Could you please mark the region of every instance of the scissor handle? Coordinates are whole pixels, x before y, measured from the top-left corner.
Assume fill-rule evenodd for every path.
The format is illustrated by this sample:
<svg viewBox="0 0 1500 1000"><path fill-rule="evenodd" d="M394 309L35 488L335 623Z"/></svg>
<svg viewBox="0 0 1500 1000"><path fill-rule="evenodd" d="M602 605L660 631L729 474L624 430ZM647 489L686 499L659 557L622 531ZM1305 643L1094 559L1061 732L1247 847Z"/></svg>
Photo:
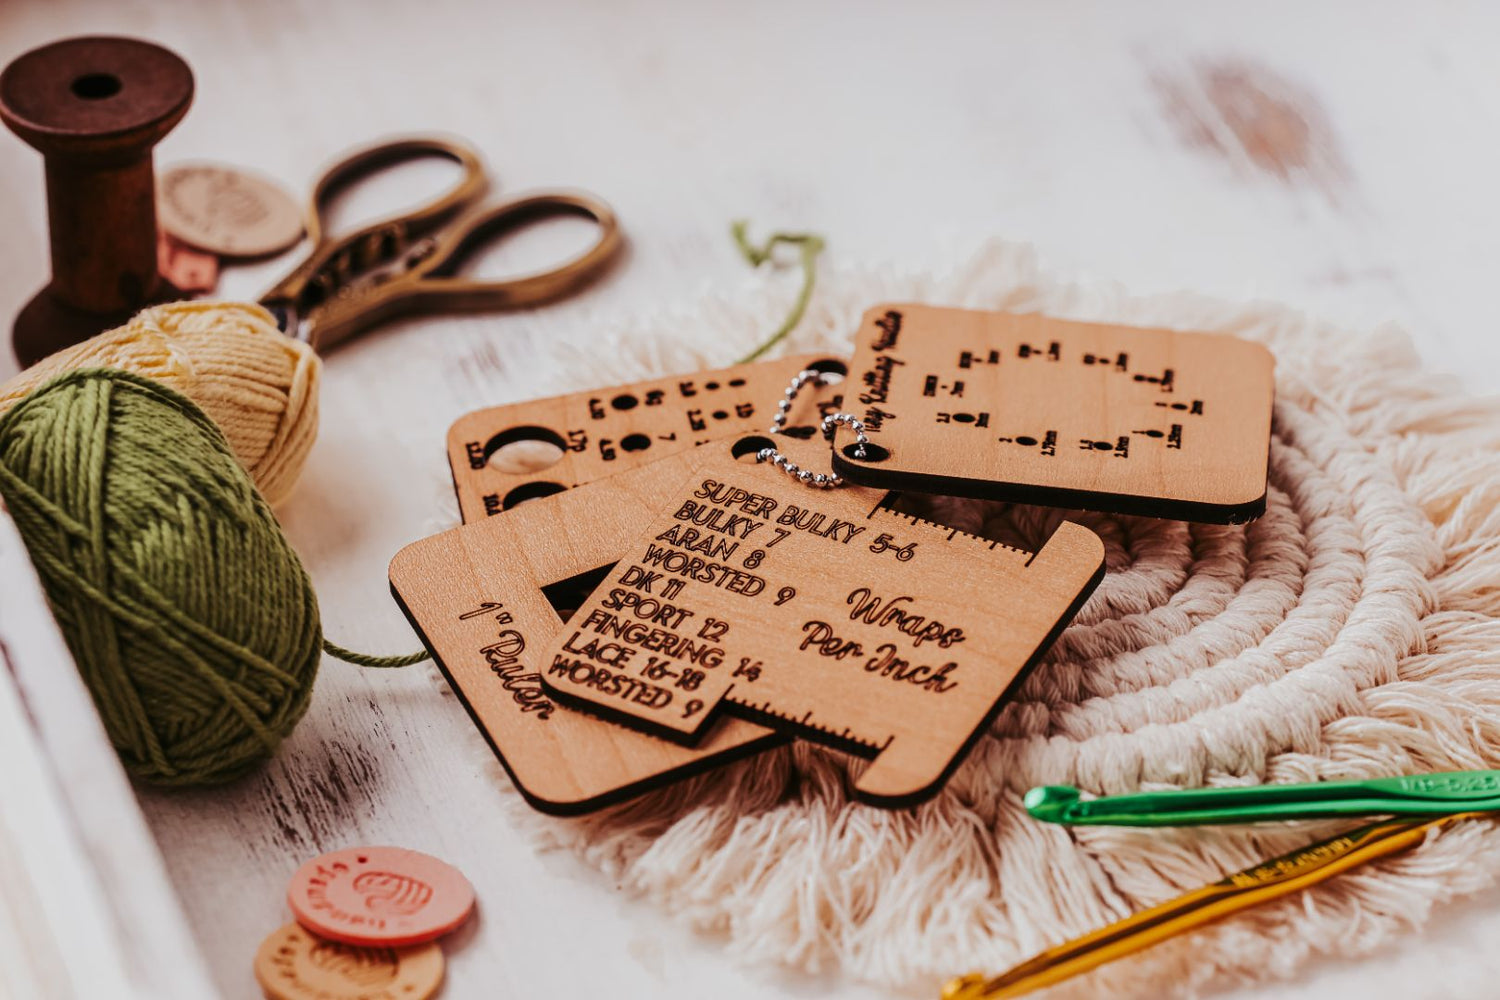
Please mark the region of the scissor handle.
<svg viewBox="0 0 1500 1000"><path fill-rule="evenodd" d="M532 306L566 296L598 278L624 243L615 212L599 198L580 190L526 193L466 217L428 243L412 247L405 268L349 284L339 295L317 308L308 320L313 344L323 350L343 341L369 325L405 312L420 310L483 311ZM455 273L469 254L495 237L533 220L557 215L577 215L591 219L599 229L598 239L586 251L552 268L510 278L485 280L460 277Z"/></svg>
<svg viewBox="0 0 1500 1000"><path fill-rule="evenodd" d="M425 203L372 222L337 240L342 243L356 240L364 233L380 231L399 222L413 238L424 235L477 200L487 189L488 183L482 161L477 151L457 139L429 136L391 140L354 151L324 170L310 195L308 233L314 242L323 242L327 210L333 198L359 180L399 163L434 157L450 159L460 166L463 173L453 187Z"/></svg>
<svg viewBox="0 0 1500 1000"><path fill-rule="evenodd" d="M456 139L438 137L407 137L356 150L324 170L313 189L307 209L306 228L312 246L304 260L260 298L262 303L281 312L287 334L311 339L300 319L340 292L350 280L401 258L415 242L481 198L489 186L482 161L476 150ZM333 198L357 181L399 163L431 157L450 159L461 167L461 176L453 186L428 201L364 225L348 233L333 238L327 234L327 212Z"/></svg>

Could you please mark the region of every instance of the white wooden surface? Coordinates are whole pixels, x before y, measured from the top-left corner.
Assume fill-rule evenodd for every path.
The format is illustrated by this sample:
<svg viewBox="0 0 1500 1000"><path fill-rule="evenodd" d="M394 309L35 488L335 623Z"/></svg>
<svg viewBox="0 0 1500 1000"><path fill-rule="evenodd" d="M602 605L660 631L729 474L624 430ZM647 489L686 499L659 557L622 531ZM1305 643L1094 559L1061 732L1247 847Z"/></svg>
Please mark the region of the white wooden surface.
<svg viewBox="0 0 1500 1000"><path fill-rule="evenodd" d="M185 55L198 75L196 108L160 148L160 161L206 157L253 166L301 189L332 153L390 131L449 130L482 147L506 188L576 184L608 197L627 226L633 250L609 282L576 302L523 315L404 323L330 359L321 437L306 480L282 517L318 584L329 634L370 650L406 650L413 639L386 592L385 564L396 547L428 531L448 503L442 432L460 412L557 388L547 362L559 340L582 342L597 325L745 280L724 233L733 216L826 233L832 257L918 268L953 260L992 235L1033 242L1056 271L1116 278L1138 293L1188 288L1219 297L1280 299L1353 327L1393 321L1409 328L1433 365L1461 373L1476 390L1500 387L1492 292L1500 266L1499 7L1455 4L1317 3L751 4L297 0L194 2L7 0L0 4L0 59L71 32L125 32L158 39ZM498 773L458 705L419 670L382 675L327 662L309 715L271 769L225 791L139 797L217 988L230 999L257 995L248 967L257 942L284 919L284 880L305 856L351 841L390 842L428 850L458 864L477 882L483 915L451 945L448 996L873 996L838 979L735 968L715 941L685 934L654 908L623 899L607 879L560 856L538 855L496 787ZM1322 965L1297 982L1243 994L1259 998L1493 996L1500 894L1444 910L1428 931L1376 960ZM0 139L0 314L9 315L46 279L40 161L17 141ZM275 269L228 273L225 291L252 296ZM0 803L3 831L32 822L8 794Z"/></svg>

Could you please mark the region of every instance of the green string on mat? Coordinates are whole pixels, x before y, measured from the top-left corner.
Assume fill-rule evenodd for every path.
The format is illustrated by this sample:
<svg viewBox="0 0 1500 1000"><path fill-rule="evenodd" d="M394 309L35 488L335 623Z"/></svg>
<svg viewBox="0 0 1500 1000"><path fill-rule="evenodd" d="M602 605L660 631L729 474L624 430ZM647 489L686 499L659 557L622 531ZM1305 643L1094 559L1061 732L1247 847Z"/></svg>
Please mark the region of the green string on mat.
<svg viewBox="0 0 1500 1000"><path fill-rule="evenodd" d="M788 336L802 319L814 288L817 256L825 247L824 239L816 234L775 232L758 249L749 242L746 233L748 223L743 219L732 224L732 234L738 248L751 267L757 267L771 259L775 247L780 244L799 246L799 256L803 277L802 287L783 323L768 339L735 363L742 364L755 361Z"/></svg>

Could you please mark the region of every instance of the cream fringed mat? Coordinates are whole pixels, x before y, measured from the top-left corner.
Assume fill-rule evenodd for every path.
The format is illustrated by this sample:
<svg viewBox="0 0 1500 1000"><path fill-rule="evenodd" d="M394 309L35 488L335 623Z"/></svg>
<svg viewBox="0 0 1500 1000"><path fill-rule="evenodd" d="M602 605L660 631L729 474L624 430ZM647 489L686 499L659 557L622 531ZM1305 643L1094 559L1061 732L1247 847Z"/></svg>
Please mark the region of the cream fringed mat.
<svg viewBox="0 0 1500 1000"><path fill-rule="evenodd" d="M1109 575L939 798L913 811L886 811L852 803L846 789L850 758L799 743L603 814L571 821L532 815L529 824L548 842L568 846L624 886L699 927L723 934L741 957L811 968L838 964L852 977L934 993L944 977L975 970L997 972L1038 950L1348 825L1348 821L1253 830L1127 831L1038 825L1023 814L1019 797L1031 784L1070 783L1101 794L1172 785L1363 778L1418 771L1500 766L1500 406L1463 397L1452 382L1420 374L1414 353L1396 334L1346 335L1275 307L1226 305L1186 296L1131 300L1117 289L1049 285L1026 250L998 245L947 278L832 270L824 275L792 348L846 350L862 310L880 300L918 301L1229 333L1266 342L1277 356L1277 399L1268 514L1248 527L1205 526L1118 516L1073 514L1107 540ZM1469 823L1406 855L1147 952L1062 988L1058 995L1158 996L1291 973L1315 950L1358 955L1425 917L1433 903L1487 885L1500 869L1500 845L1485 826ZM614 333L610 348L563 359L571 390L727 363L776 326L789 290L775 278L745 293ZM934 519L1007 541L1036 545L1065 512L929 497Z"/></svg>

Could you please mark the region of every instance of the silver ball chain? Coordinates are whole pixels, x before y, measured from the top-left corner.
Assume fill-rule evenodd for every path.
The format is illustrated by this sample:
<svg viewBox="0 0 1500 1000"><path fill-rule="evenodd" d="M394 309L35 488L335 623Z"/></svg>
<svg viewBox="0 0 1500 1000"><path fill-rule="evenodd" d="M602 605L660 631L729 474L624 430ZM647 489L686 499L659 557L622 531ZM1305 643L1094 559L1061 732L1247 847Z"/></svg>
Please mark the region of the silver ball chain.
<svg viewBox="0 0 1500 1000"><path fill-rule="evenodd" d="M833 473L816 473L800 467L773 447L766 447L756 453L757 462L770 462L806 485L822 489L836 488L844 484L843 478ZM835 376L831 373L806 369L793 377L778 405L778 409L769 429L770 434L782 434L793 402L804 386L810 381L822 386L832 384ZM831 440L838 425L846 425L854 431L857 439L855 457L862 459L866 457L866 446L868 442L863 423L849 413L837 412L823 418L821 428L824 437Z"/></svg>

